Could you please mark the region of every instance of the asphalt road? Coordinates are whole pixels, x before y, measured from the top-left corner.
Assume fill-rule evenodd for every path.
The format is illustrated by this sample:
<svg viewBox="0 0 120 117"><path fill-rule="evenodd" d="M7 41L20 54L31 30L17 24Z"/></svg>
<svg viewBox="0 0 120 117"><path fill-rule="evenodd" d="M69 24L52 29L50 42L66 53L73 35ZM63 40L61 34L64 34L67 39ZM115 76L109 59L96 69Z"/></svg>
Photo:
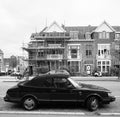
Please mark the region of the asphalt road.
<svg viewBox="0 0 120 117"><path fill-rule="evenodd" d="M76 116L80 116L79 113L83 113L87 116L100 115L102 113L104 116L104 113L120 113L120 82L112 81L78 81L81 82L98 85L109 89L112 91L114 96L116 96L116 101L108 105L106 105L100 108L96 111L94 112L90 112L86 110L86 109L81 106L77 105L70 105L62 106L56 105L52 106L50 105L46 105L40 106L37 110L31 111L33 112L37 112L36 116L41 115L42 115L42 117L47 116L51 117L51 116L52 115L52 117L56 116L56 115L62 117L66 116L70 116L72 117L73 115ZM26 111L22 108L19 105L7 102L4 102L3 98L5 95L8 88L17 84L17 82L6 82L0 81L0 112L0 117L4 116L10 117L14 117L16 115L14 112L18 112L17 113L21 112L21 113L25 112L24 116L26 117L29 115L25 113L29 111ZM1 113L2 112L6 112L4 111L8 112L13 112L14 113L14 116L13 115L12 113L10 114L5 113ZM35 115L28 114L31 115L28 117L32 117ZM18 116L21 116L21 114L18 114ZM75 115L73 114L78 113ZM40 113L40 114L38 113L39 111ZM52 114L48 114L51 113L53 113ZM43 113L45 114L42 114ZM64 114L61 114L62 113Z"/></svg>

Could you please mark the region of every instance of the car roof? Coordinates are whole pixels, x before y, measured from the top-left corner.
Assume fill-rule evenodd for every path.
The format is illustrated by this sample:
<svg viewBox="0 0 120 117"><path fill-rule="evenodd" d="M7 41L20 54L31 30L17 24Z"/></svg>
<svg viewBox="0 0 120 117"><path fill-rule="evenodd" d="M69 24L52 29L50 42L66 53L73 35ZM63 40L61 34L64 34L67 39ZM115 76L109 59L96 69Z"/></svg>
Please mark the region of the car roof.
<svg viewBox="0 0 120 117"><path fill-rule="evenodd" d="M51 77L54 78L68 78L70 76L67 74L60 73L57 73L53 74L45 74L37 76L40 78L44 78L42 77L47 78Z"/></svg>

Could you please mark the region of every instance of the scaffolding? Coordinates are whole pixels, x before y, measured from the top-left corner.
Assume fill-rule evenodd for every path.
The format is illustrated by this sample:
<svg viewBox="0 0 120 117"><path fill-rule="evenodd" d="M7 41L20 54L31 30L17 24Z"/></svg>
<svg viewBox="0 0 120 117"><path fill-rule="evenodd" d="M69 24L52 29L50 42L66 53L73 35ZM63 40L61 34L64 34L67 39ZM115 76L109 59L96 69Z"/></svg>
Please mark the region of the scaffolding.
<svg viewBox="0 0 120 117"><path fill-rule="evenodd" d="M34 40L32 37L32 39L28 45L28 47L24 47L25 50L28 51L29 56L28 60L29 64L30 67L32 64L33 68L32 68L35 75L36 75L38 70L37 69L43 68L47 67L49 71L52 70L56 70L60 69L60 66L67 66L66 63L67 65L66 58L67 60L65 53L66 55L66 40L68 40L70 38L68 34L69 33L63 32L65 33L58 33L54 32L56 33L45 33L41 35L42 34L37 35L39 34L34 35Z"/></svg>

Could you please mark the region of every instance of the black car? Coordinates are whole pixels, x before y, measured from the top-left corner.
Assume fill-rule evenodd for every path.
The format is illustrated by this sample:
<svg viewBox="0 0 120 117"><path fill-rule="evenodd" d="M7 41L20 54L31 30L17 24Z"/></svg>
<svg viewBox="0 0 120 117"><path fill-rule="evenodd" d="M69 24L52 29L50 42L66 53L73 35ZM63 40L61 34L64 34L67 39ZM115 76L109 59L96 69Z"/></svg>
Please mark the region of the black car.
<svg viewBox="0 0 120 117"><path fill-rule="evenodd" d="M24 81L19 83L15 86L9 89L8 90L5 97L4 98L5 101L10 102L14 102L22 104L23 107L28 110L32 110L36 108L38 104L40 104L43 102L60 102L64 104L64 102L75 102L79 103L80 102L86 106L90 111L92 111L96 110L99 106L101 104L108 104L113 101L115 101L115 97L111 95L111 93L109 90L102 87L97 86L88 84L78 83L76 82L66 74L62 74L58 73L60 74L47 74L39 76L37 76L34 78L28 81Z"/></svg>

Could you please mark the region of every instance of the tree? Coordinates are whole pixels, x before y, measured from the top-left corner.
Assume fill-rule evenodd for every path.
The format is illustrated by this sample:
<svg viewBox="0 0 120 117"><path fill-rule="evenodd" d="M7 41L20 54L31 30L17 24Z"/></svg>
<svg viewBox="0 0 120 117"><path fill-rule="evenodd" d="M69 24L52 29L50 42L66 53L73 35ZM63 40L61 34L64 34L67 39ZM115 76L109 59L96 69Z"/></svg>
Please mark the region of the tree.
<svg viewBox="0 0 120 117"><path fill-rule="evenodd" d="M10 66L12 69L16 68L17 64L17 60L16 56L12 55L10 58Z"/></svg>
<svg viewBox="0 0 120 117"><path fill-rule="evenodd" d="M118 79L120 79L120 40L116 40L116 41L112 43L111 54L112 60L117 62L117 65L114 65L112 69L115 68L113 69L118 71L116 71L118 75Z"/></svg>

